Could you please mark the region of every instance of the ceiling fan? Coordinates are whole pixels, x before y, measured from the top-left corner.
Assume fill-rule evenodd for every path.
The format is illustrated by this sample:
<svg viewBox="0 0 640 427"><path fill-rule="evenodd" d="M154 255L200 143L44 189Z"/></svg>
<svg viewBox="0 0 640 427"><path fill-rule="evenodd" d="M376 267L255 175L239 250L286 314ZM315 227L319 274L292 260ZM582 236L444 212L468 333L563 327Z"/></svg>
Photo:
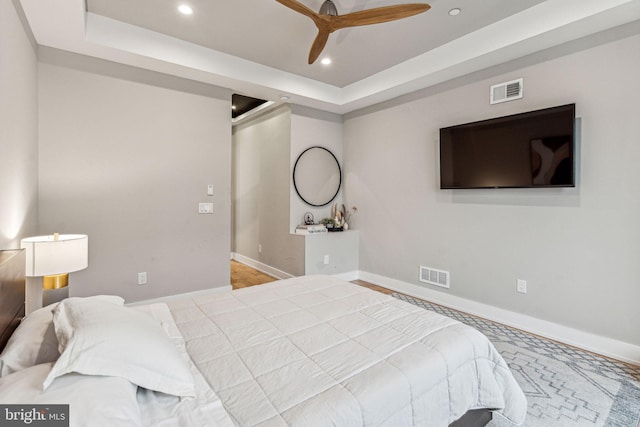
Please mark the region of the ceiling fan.
<svg viewBox="0 0 640 427"><path fill-rule="evenodd" d="M338 15L336 7L332 0L325 0L319 12L316 12L296 0L275 0L278 2L291 9L312 19L318 29L318 34L315 39L310 50L308 61L309 64L313 64L324 48L331 33L337 30L349 27L368 25L392 21L412 16L426 11L430 9L430 5L426 4L405 4L376 8L350 13L343 15Z"/></svg>

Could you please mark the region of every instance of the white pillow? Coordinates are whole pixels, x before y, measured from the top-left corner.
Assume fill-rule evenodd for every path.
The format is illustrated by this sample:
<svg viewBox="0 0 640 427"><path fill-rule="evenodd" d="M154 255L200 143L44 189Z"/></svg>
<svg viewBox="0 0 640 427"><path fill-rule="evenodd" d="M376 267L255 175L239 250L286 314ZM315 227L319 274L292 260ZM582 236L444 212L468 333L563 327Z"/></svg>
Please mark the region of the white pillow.
<svg viewBox="0 0 640 427"><path fill-rule="evenodd" d="M58 347L58 342L53 325L53 309L60 303L55 303L34 311L23 319L18 327L13 333L0 357L0 377L4 376L35 365L56 361L60 354ZM119 296L100 295L86 298L94 300L100 300L123 306L125 300Z"/></svg>
<svg viewBox="0 0 640 427"><path fill-rule="evenodd" d="M194 380L187 363L158 323L150 316L137 310L100 301L93 301L79 298L70 298L61 302L54 311L54 324L58 340L64 348L60 357L45 380L43 385L46 390L57 377L73 372L89 375L115 376L125 378L137 385L152 390L183 397L195 397Z"/></svg>
<svg viewBox="0 0 640 427"><path fill-rule="evenodd" d="M136 396L137 387L125 379L114 377L102 377L71 374L58 379L47 390L43 391L41 385L43 381L51 369L52 363L47 363L30 367L4 377L0 379L0 403L5 404L32 404L36 405L45 404L69 404L69 425L73 427L98 426L121 427L138 426L142 425L139 408Z"/></svg>

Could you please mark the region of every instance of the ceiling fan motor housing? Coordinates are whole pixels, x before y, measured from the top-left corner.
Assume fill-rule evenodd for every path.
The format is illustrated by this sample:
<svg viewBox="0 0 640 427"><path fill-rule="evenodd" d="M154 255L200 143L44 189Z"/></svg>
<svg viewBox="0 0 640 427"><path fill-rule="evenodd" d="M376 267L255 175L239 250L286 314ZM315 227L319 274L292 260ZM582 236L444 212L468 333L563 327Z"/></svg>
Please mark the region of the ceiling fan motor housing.
<svg viewBox="0 0 640 427"><path fill-rule="evenodd" d="M320 9L319 14L324 15L334 16L338 16L337 8L336 7L332 0L325 0Z"/></svg>

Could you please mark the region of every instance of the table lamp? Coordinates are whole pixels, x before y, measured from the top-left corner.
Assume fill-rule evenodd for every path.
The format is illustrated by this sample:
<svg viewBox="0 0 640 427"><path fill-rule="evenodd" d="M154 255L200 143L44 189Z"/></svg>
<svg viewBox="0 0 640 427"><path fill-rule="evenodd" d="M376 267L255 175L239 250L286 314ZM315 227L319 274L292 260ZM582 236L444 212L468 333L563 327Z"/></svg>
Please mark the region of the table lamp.
<svg viewBox="0 0 640 427"><path fill-rule="evenodd" d="M52 235L31 237L21 240L21 248L26 249L26 310L27 314L43 306L67 297L68 293L68 273L85 269L88 265L88 236L81 234L66 234L60 235L56 233Z"/></svg>

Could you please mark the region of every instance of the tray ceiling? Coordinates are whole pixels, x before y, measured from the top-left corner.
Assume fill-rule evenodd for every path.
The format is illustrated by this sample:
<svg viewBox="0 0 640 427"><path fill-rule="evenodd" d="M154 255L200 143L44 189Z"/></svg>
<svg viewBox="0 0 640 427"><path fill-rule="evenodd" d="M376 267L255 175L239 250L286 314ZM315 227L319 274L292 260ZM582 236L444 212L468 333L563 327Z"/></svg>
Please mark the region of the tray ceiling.
<svg viewBox="0 0 640 427"><path fill-rule="evenodd" d="M172 0L65 0L46 2L39 0L19 0L38 43L43 45L226 87L238 93L279 102L286 96L286 101L337 113L345 113L479 70L640 19L640 0L432 0L430 11L394 22L340 30L332 34L323 54L331 58L331 65L307 64L308 51L317 31L310 19L294 12L273 0L183 0L195 10L192 15L181 15L176 9L179 2ZM402 3L397 0L334 0L340 13ZM323 0L300 0L314 10L319 9ZM461 13L451 17L448 12L453 8L461 8Z"/></svg>

